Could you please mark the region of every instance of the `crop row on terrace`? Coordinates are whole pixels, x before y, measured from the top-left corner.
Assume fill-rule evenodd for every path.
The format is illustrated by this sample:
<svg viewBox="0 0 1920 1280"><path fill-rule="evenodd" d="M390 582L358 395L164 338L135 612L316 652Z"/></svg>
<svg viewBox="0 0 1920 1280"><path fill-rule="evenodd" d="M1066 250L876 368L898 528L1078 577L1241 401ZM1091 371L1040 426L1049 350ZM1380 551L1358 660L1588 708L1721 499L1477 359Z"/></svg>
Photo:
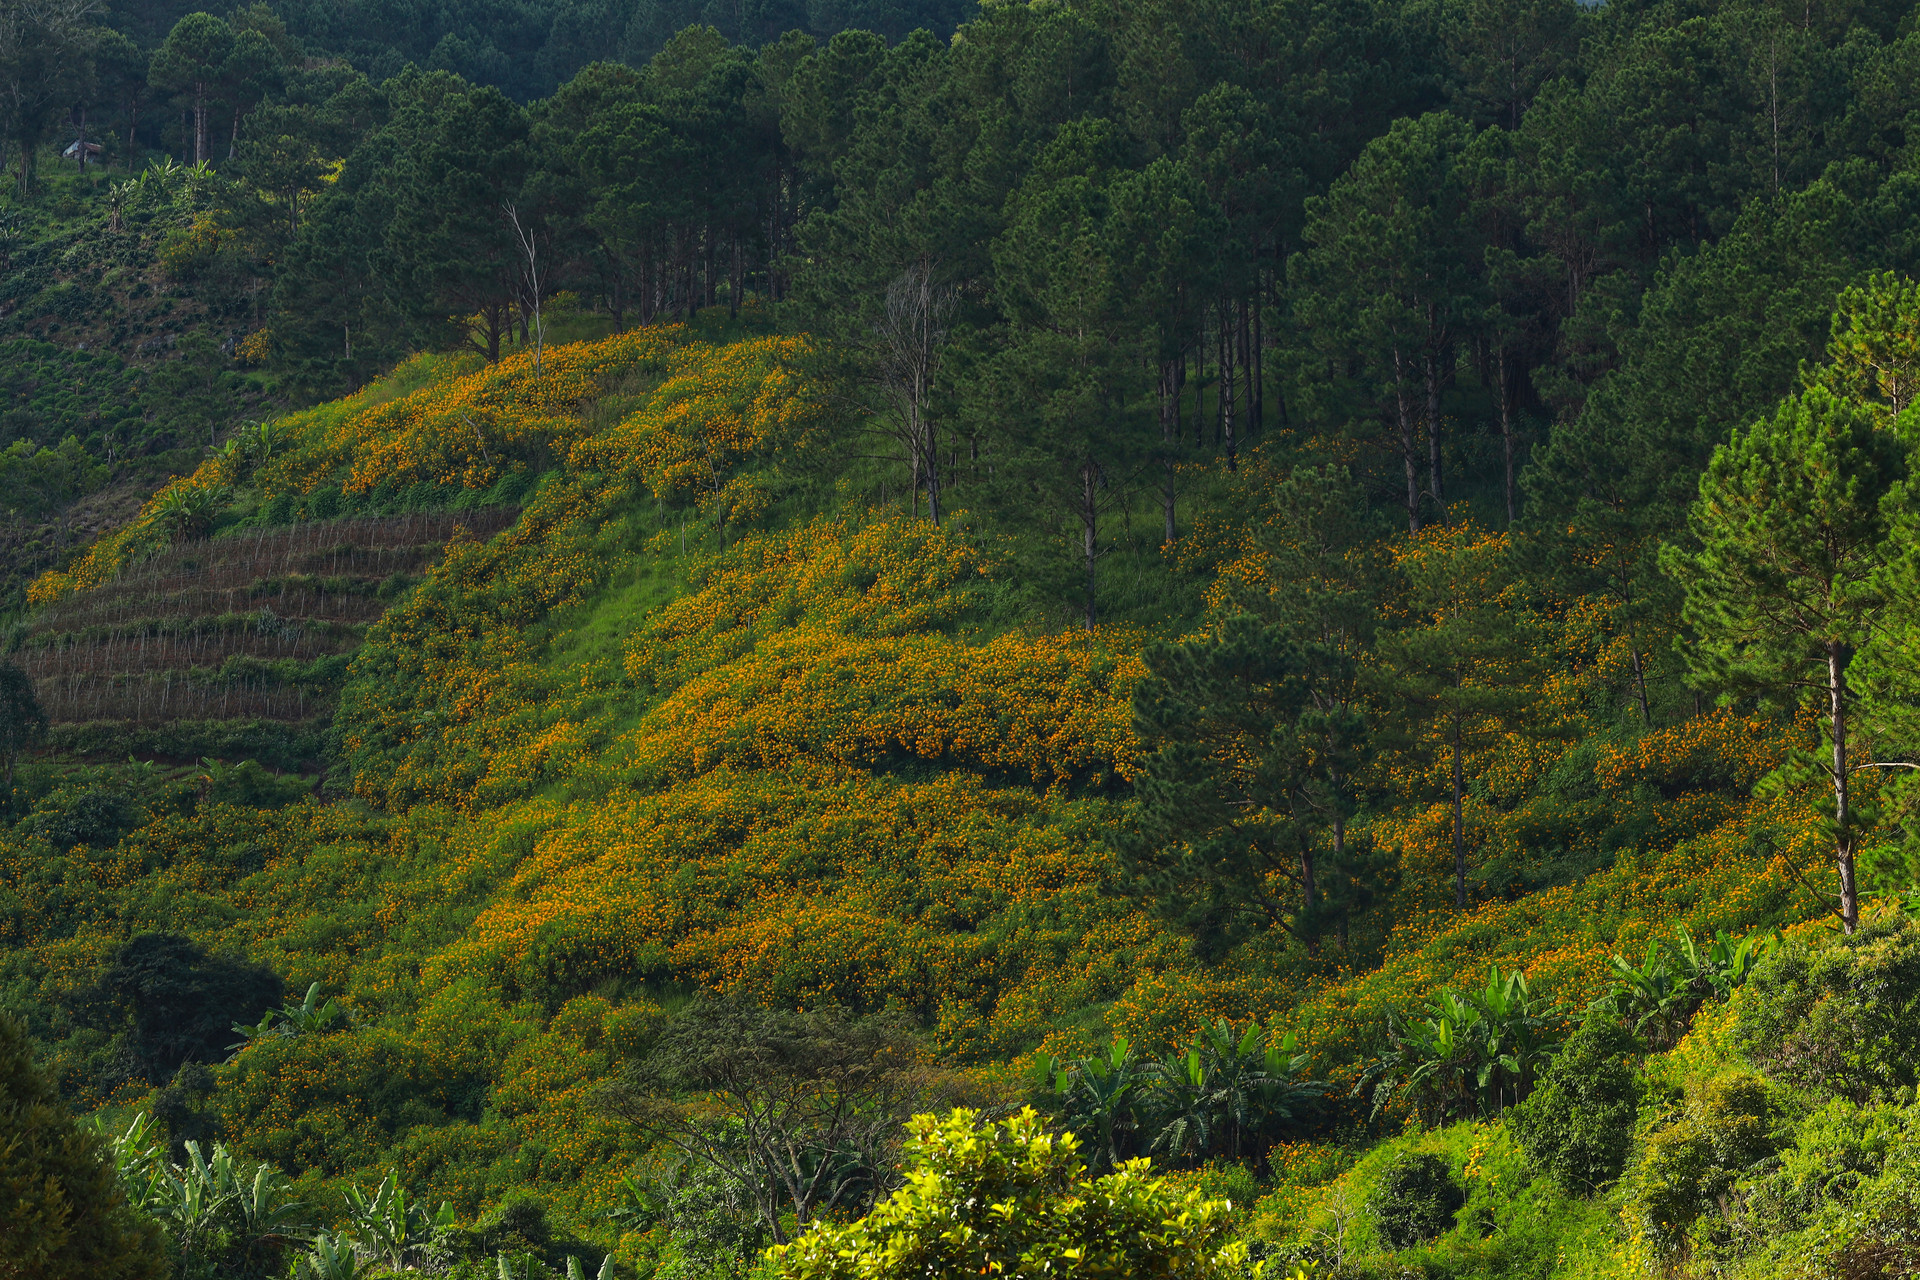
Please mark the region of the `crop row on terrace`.
<svg viewBox="0 0 1920 1280"><path fill-rule="evenodd" d="M475 537L489 537L517 519L518 508L498 507L468 512L356 518L242 532L173 546L93 590L81 591L41 611L16 658L32 679L50 719L56 723L108 721L152 725L181 719L303 721L326 710L332 695L312 688L292 687L263 675L219 671L230 659L311 661L344 653L358 645L362 625L381 616L397 587L412 581L461 529Z"/></svg>
<svg viewBox="0 0 1920 1280"><path fill-rule="evenodd" d="M361 640L364 628L356 623L338 623L321 620L283 618L270 608L262 607L248 611L165 617L148 616L135 618L122 625L102 624L53 632L33 632L19 637L18 648L28 653L40 650L60 650L95 642L152 639L188 640L196 636L253 635L278 636L286 632L330 639L339 648L350 648Z"/></svg>
<svg viewBox="0 0 1920 1280"><path fill-rule="evenodd" d="M18 661L28 675L37 680L69 674L114 674L218 666L231 656L308 660L343 652L353 641L324 630L288 627L272 633L252 632L195 635L181 638L153 637L120 637L37 648L22 654Z"/></svg>
<svg viewBox="0 0 1920 1280"><path fill-rule="evenodd" d="M361 518L246 532L181 544L121 573L113 581L66 598L43 611L35 624L38 631L71 630L107 619L139 616L135 609L176 615L181 611L167 603L180 596L193 602L187 612L239 611L316 584L330 595L358 595L352 584L376 585L384 579L418 572L437 556L457 530L486 538L516 520L518 508L502 507L468 512ZM359 620L378 615L380 608L348 607L344 612L313 615ZM276 584L276 591L262 591L265 583Z"/></svg>
<svg viewBox="0 0 1920 1280"><path fill-rule="evenodd" d="M118 721L133 724L161 724L178 720L218 720L249 719L299 722L325 711L332 704L329 697L263 680L216 683L190 678L183 672L100 677L80 674L61 675L39 682L37 692L50 720L59 723Z"/></svg>
<svg viewBox="0 0 1920 1280"><path fill-rule="evenodd" d="M266 609L282 620L302 624L325 622L353 624L367 622L381 616L390 602L365 591L332 590L282 581L257 594L253 586L111 595L87 593L70 598L39 620L39 634L48 635L99 627L130 630L145 619L185 619Z"/></svg>
<svg viewBox="0 0 1920 1280"><path fill-rule="evenodd" d="M210 585L215 580L247 581L276 575L350 572L344 568L322 569L326 563L385 552L433 555L460 529L483 539L509 526L518 518L518 507L496 507L456 513L445 512L347 518L271 528L243 529L216 537L179 544L123 571L117 579L97 590L109 591L120 585Z"/></svg>

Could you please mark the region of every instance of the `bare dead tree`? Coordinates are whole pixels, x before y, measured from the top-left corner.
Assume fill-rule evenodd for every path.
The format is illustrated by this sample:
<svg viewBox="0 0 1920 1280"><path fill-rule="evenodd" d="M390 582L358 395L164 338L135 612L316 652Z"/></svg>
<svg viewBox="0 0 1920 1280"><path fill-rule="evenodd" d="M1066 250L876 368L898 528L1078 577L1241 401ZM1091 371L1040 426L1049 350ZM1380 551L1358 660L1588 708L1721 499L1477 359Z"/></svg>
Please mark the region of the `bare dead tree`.
<svg viewBox="0 0 1920 1280"><path fill-rule="evenodd" d="M514 203L506 203L503 208L521 250L525 263L521 281L523 314L530 316L530 326L535 345L534 369L536 381L543 377L544 331L542 308L543 288L542 269L539 259L537 229L524 225Z"/></svg>
<svg viewBox="0 0 1920 1280"><path fill-rule="evenodd" d="M905 1120L943 1095L940 1076L920 1063L917 1044L902 1021L887 1015L857 1020L838 1008L792 1013L729 1001L702 999L675 1018L643 1061L633 1063L601 1094L602 1105L646 1135L717 1171L753 1203L756 1215L778 1243L787 1239L787 1215L802 1230L821 1213L863 1213L892 1184L894 1160Z"/></svg>
<svg viewBox="0 0 1920 1280"><path fill-rule="evenodd" d="M907 453L916 484L924 477L928 495L930 519L938 525L942 517L937 435L928 407L941 345L959 295L955 287L935 283L934 262L924 257L913 263L887 287L885 314L876 328L879 341L878 381L896 416L898 435Z"/></svg>

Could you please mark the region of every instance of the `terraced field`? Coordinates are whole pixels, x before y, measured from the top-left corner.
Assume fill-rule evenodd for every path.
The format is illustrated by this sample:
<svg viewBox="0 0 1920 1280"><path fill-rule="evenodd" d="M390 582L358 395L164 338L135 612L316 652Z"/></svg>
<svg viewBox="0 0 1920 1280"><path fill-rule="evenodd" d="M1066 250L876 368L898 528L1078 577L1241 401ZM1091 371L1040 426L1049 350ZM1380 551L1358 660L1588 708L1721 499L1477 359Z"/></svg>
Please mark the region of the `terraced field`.
<svg viewBox="0 0 1920 1280"><path fill-rule="evenodd" d="M502 507L475 511L358 518L247 531L180 544L100 587L71 596L39 612L15 658L36 682L38 695L54 724L108 723L158 726L181 721L265 720L297 724L325 717L349 656L371 622L420 577L458 527L484 538L512 524L518 508Z"/></svg>

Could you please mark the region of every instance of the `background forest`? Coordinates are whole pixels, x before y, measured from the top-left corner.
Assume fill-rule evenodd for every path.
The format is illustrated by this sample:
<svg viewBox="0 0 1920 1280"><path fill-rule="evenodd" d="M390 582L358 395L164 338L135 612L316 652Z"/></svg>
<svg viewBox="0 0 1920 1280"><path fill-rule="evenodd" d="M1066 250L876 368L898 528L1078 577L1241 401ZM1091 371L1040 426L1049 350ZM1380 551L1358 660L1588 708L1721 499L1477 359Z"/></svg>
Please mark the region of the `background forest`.
<svg viewBox="0 0 1920 1280"><path fill-rule="evenodd" d="M0 0L0 610L0 1141L49 1176L0 1173L0 1276L655 1276L1009 1274L1896 1277L1920 1274L1920 848L1914 841L1920 410L1920 31L1899 7L1503 0L981 4L259 3L224 14L82 0ZM972 1190L1009 1208L942 1234ZM1080 1184L1108 1217L1061 1207Z"/></svg>

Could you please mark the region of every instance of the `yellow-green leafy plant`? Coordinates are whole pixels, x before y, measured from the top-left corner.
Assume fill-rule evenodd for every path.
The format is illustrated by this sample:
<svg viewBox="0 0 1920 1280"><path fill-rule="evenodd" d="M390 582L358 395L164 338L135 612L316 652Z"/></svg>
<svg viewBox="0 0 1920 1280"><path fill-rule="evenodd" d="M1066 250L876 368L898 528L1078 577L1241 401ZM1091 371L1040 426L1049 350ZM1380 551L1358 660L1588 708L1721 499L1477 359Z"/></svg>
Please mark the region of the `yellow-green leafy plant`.
<svg viewBox="0 0 1920 1280"><path fill-rule="evenodd" d="M945 1116L915 1116L906 1150L905 1185L865 1218L845 1226L821 1225L797 1241L768 1252L773 1274L786 1280L890 1280L895 1277L1065 1275L1133 1280L1175 1276L1188 1280L1248 1273L1247 1246L1229 1239L1232 1204L1177 1189L1152 1175L1146 1159L1127 1161L1110 1175L1090 1179L1074 1135L1050 1133L1031 1107L1001 1122L983 1122L978 1111L960 1108Z"/></svg>

